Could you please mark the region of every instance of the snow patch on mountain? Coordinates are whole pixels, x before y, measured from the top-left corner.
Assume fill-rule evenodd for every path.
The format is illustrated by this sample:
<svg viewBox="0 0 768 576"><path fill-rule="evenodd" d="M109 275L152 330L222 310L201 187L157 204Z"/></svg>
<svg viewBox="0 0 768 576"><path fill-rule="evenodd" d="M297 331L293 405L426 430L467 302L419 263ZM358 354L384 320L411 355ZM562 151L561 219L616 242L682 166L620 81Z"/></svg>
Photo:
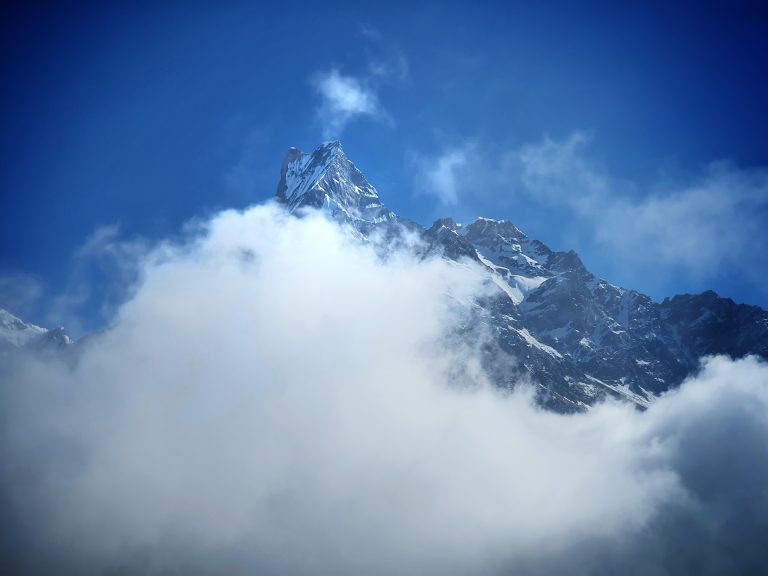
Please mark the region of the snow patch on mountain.
<svg viewBox="0 0 768 576"><path fill-rule="evenodd" d="M0 343L15 347L20 347L25 345L34 339L46 333L46 329L35 325L26 323L6 310L0 308Z"/></svg>
<svg viewBox="0 0 768 576"><path fill-rule="evenodd" d="M290 148L282 168L277 197L292 212L300 213L303 208L317 208L350 228L359 239L382 243L384 255L400 249L415 250L422 257L439 256L458 265L475 266L496 290L480 299L462 302L469 310L480 311L481 323L488 324L495 339L486 367L500 386L506 386L522 370L539 388L543 405L559 411L581 410L607 397L622 398L645 408L652 397L679 385L687 375L697 369L700 356L725 353L735 357L750 353L768 357L768 313L756 307L737 305L710 292L697 296L676 297L658 304L643 294L613 285L592 275L574 251L554 251L538 240L532 239L510 221L481 217L465 225L448 218L440 218L429 229L399 218L381 203L377 192L347 158L338 142L327 142L309 155ZM405 236L416 238L417 242L401 241Z"/></svg>
<svg viewBox="0 0 768 576"><path fill-rule="evenodd" d="M375 224L392 220L396 217L380 202L377 191L346 156L339 141L330 141L322 144L310 154L304 153L295 148L289 149L283 164L280 181L278 185L277 198L286 205L289 211L296 212L303 208L313 208L322 210L332 217L358 227L361 224Z"/></svg>
<svg viewBox="0 0 768 576"><path fill-rule="evenodd" d="M0 352L7 352L11 350L25 349L40 350L52 350L64 348L72 344L72 340L66 333L62 326L51 330L33 324L27 323L4 309L0 309Z"/></svg>
<svg viewBox="0 0 768 576"><path fill-rule="evenodd" d="M553 357L561 360L563 357L557 350L539 341L525 328L522 329L512 328L516 333L523 337L523 338L528 345L543 351Z"/></svg>

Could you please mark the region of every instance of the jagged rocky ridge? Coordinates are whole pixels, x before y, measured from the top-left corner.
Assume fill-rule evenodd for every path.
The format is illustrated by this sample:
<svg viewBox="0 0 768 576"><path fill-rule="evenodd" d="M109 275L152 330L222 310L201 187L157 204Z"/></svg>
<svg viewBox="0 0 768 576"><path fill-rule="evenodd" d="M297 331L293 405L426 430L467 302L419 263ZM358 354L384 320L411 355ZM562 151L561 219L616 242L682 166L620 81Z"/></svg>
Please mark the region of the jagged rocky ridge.
<svg viewBox="0 0 768 576"><path fill-rule="evenodd" d="M482 218L463 226L449 218L439 219L429 229L395 214L382 204L376 190L346 156L339 142L328 142L308 155L292 147L283 162L276 198L292 212L300 216L303 208L322 209L364 241L376 237L379 249L414 249L419 256L437 255L456 262L469 259L485 269L492 295L480 298L471 309L476 326L465 327L471 338L477 325L489 328L492 337L483 354L486 370L497 386L508 388L523 378L535 384L541 405L560 412L580 411L606 397L624 398L643 408L661 393L679 385L705 355L726 354L735 357L753 354L768 358L768 312L757 307L735 303L710 291L697 295L681 295L656 303L644 294L615 286L591 274L574 251L558 252L529 237L511 222ZM50 330L26 323L4 310L0 310L0 356L19 349L77 357L77 348L62 327Z"/></svg>
<svg viewBox="0 0 768 576"><path fill-rule="evenodd" d="M305 207L322 209L363 238L374 234L395 246L405 231L418 234L424 242L417 250L457 261L467 257L486 268L489 282L497 288L495 295L479 300L479 320L489 325L493 338L484 355L487 370L497 385L507 388L524 377L534 383L543 406L562 412L580 411L608 396L624 398L644 408L659 394L678 385L697 367L700 356L724 353L736 357L752 354L768 357L768 312L757 307L737 304L710 291L699 295L683 295L656 304L645 294L613 285L592 275L574 251L558 252L529 237L510 222L482 218L463 226L448 218L437 220L429 229L397 216L382 204L376 190L346 156L339 142L326 142L309 155L291 147L282 166L276 198L297 214Z"/></svg>

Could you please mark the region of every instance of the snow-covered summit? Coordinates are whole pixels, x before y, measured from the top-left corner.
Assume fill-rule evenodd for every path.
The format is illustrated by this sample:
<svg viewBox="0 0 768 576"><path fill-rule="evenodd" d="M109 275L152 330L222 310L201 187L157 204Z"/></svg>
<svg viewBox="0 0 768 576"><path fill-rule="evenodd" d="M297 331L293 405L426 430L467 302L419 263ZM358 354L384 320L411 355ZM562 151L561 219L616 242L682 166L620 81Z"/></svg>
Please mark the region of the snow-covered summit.
<svg viewBox="0 0 768 576"><path fill-rule="evenodd" d="M289 148L283 163L276 196L292 212L307 207L327 210L333 217L353 223L377 223L395 219L395 215L380 202L377 191L351 161L347 158L339 140L322 143L313 153L305 153L295 148Z"/></svg>
<svg viewBox="0 0 768 576"><path fill-rule="evenodd" d="M23 322L22 320L4 309L0 309L0 345L19 347L25 345L33 339L45 334L47 330L41 327Z"/></svg>
<svg viewBox="0 0 768 576"><path fill-rule="evenodd" d="M675 298L657 304L645 295L613 285L591 274L575 251L554 251L538 240L531 238L509 221L482 217L463 225L449 218L441 218L428 228L395 215L382 204L376 190L346 156L339 141L325 142L309 155L291 147L283 164L276 197L291 211L300 214L303 207L321 209L343 224L349 225L362 241L375 238L376 248L386 255L391 250L413 250L419 257L436 256L454 262L476 262L485 277L486 292L468 307L467 335L473 334L473 326L484 326L490 340L484 349L484 366L493 382L504 388L523 377L536 383L541 404L559 411L583 410L606 397L620 397L645 407L659 394L673 388L698 367L697 359L703 355L725 353L736 357L754 353L768 359L768 311L736 304L713 293Z"/></svg>
<svg viewBox="0 0 768 576"><path fill-rule="evenodd" d="M508 241L523 239L527 238L526 234L516 227L512 222L505 220L496 220L484 217L478 217L475 221L464 228L464 234L470 241L475 242L483 241L487 242Z"/></svg>
<svg viewBox="0 0 768 576"><path fill-rule="evenodd" d="M49 330L33 324L27 323L4 309L0 309L0 352L24 347L40 349L47 348L60 348L70 345L72 341L62 327Z"/></svg>

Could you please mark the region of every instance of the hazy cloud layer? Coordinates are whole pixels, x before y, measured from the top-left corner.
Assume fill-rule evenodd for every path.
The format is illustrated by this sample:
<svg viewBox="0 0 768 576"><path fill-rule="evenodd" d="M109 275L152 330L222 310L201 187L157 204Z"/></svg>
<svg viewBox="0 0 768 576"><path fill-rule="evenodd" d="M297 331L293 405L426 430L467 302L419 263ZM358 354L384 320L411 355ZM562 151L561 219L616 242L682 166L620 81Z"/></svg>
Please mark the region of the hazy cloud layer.
<svg viewBox="0 0 768 576"><path fill-rule="evenodd" d="M297 221L271 206L220 213L190 242L163 245L140 259L142 285L120 310L113 328L88 342L75 365L40 358L8 359L0 365L0 487L4 558L19 573L80 573L375 574L689 574L758 573L768 530L768 368L754 360L709 359L701 374L641 413L626 405L605 404L584 415L562 416L535 409L525 389L506 396L489 389L472 349L444 335L463 322L468 299L483 286L474 267L393 255L383 264L372 249L353 244L333 224L313 215Z"/></svg>

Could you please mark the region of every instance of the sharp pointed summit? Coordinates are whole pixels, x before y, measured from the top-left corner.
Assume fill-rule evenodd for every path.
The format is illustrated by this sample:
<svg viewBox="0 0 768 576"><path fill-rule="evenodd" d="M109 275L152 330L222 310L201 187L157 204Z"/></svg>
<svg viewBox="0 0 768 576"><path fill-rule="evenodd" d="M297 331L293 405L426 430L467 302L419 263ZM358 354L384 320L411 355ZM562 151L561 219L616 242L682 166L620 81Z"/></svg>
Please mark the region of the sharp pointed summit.
<svg viewBox="0 0 768 576"><path fill-rule="evenodd" d="M607 397L619 397L646 408L660 394L673 388L698 367L699 356L725 353L736 357L753 353L768 358L768 313L758 308L738 305L713 293L670 299L659 305L643 294L615 286L593 275L574 251L556 251L526 234L509 221L481 217L462 226L449 218L438 219L430 229L395 215L382 204L376 190L347 157L339 141L330 141L308 154L291 147L283 164L276 198L298 215L303 208L319 209L352 228L362 240L370 240L384 256L396 250L415 250L420 257L434 255L451 261L472 260L488 273L489 294L474 304L475 322L487 326L494 344L489 348L485 367L495 383L503 387L521 377L530 378L539 386L539 400L545 406L561 412L581 411Z"/></svg>
<svg viewBox="0 0 768 576"><path fill-rule="evenodd" d="M293 212L306 207L326 210L334 217L355 224L372 224L393 220L397 217L381 203L376 190L356 167L346 156L340 141L330 141L322 144L311 153L305 153L295 148L289 148L283 163L276 196L278 200L286 205L289 211Z"/></svg>

